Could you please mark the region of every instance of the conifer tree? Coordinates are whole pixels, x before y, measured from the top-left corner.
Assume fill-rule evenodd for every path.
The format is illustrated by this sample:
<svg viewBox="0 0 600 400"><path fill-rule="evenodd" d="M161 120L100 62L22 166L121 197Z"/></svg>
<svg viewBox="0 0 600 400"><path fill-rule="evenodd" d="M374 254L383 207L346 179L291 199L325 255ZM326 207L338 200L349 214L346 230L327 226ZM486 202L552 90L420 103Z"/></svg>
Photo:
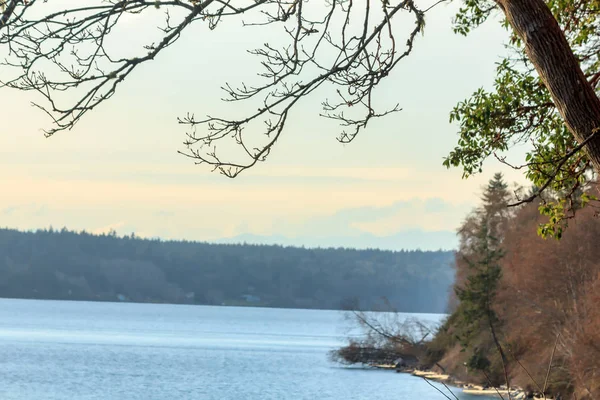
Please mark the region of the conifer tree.
<svg viewBox="0 0 600 400"><path fill-rule="evenodd" d="M462 229L461 242L468 241L469 246L461 246L461 250L457 254L457 272L462 274L463 278L456 284L455 291L459 304L452 319L456 334L464 350L468 350L472 353L466 365L472 369L489 372L491 364L488 355L491 349L481 345L488 342L498 351L504 371L507 360L496 333L497 327L501 322L493 308L493 303L502 274L500 261L504 255L502 244L504 233L509 216L508 204L512 198L502 174L497 173L489 182L482 196L482 204L465 224L469 224L468 231ZM489 341L482 340L482 332L488 332ZM508 376L504 373L504 379L509 383Z"/></svg>

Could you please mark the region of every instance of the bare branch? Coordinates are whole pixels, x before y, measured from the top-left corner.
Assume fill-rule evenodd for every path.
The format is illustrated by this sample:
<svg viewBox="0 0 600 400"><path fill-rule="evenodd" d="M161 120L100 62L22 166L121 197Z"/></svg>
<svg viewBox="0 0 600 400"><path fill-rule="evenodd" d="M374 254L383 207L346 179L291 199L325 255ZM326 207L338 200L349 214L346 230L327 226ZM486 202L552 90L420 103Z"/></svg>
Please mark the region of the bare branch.
<svg viewBox="0 0 600 400"><path fill-rule="evenodd" d="M560 337L560 333L558 334L557 335L556 340L552 351L547 372L544 383L543 391L542 392L544 396L545 399L545 395L547 387L549 377L552 367L554 357L555 353L558 343Z"/></svg>
<svg viewBox="0 0 600 400"><path fill-rule="evenodd" d="M190 128L184 143L187 149L181 153L197 162L210 164L228 177L234 177L243 171L266 159L282 132L290 112L299 100L326 84L335 88L336 97L335 101L327 99L322 103L322 116L339 122L344 129L337 138L341 143L350 143L370 120L400 111L398 104L381 112L376 112L372 100L373 89L387 76L400 60L410 54L416 36L423 29L424 15L411 0L405 0L393 6L385 2L379 15L371 8L371 1L366 1L360 15L353 1L330 3L323 19L316 21L307 17L304 2L293 0L285 7L279 7L276 14L266 13L267 19L263 24L285 23L294 20L292 25L284 29L292 43L280 49L267 44L262 48L252 50L251 54L261 57L265 72L259 75L267 82L258 86L243 85L237 88L227 84L224 89L230 101L245 101L260 97L262 104L255 113L241 119L229 119L209 116L198 120L192 114L178 121ZM414 29L410 32L403 52L398 52L392 19L403 9L414 16ZM232 139L243 151L243 161L232 161L218 153L217 143ZM252 147L244 135L253 121L262 121L266 142ZM321 60L322 54L336 54L330 64ZM359 30L352 35L358 17L361 21ZM379 23L373 24L374 18L379 18ZM342 24L338 29L333 28L337 24Z"/></svg>
<svg viewBox="0 0 600 400"><path fill-rule="evenodd" d="M440 389L438 388L430 382L427 378L423 377L422 377L425 381L426 382L432 387L440 393L446 398L449 400L453 400L451 398Z"/></svg>
<svg viewBox="0 0 600 400"><path fill-rule="evenodd" d="M556 167L553 172L548 178L544 184L534 193L530 196L515 203L509 204L509 207L515 207L526 203L530 203L541 195L556 179L562 168L569 159L579 152L597 135L599 130L597 128L594 132L578 145L566 154L556 163ZM577 189L578 188L574 188L573 191Z"/></svg>
<svg viewBox="0 0 600 400"><path fill-rule="evenodd" d="M378 111L373 100L374 90L413 49L415 39L424 27L424 14L444 1L439 1L421 11L412 0L379 1L333 0L322 1L280 0L95 0L76 7L61 9L44 0L8 0L0 19L0 46L4 46L6 57L1 63L4 76L0 85L36 93L43 99L32 104L49 116L54 124L46 132L47 136L73 128L82 117L113 96L121 83L140 65L152 60L177 41L189 26L199 23L215 29L223 19L238 18L245 27L269 25L271 30L279 29L279 35L274 34L276 45L268 43L249 52L259 59L262 70L258 75L261 81L258 85L241 84L237 87L225 82L223 88L228 102L259 102L259 107L244 117L235 119L216 116L197 118L191 112L177 121L188 128L182 154L200 164L208 164L226 176L232 177L266 159L282 133L294 106L302 99L320 88L326 88L331 97L322 100L320 116L338 122L342 129L338 136L340 142L349 143L374 119L400 111L399 104ZM160 27L158 40L149 40L139 49L124 56L109 45L113 37L118 38L118 30L129 16L155 13L157 9L164 12L164 24ZM234 156L221 149L229 143L235 145L242 155ZM401 41L399 35L406 35Z"/></svg>

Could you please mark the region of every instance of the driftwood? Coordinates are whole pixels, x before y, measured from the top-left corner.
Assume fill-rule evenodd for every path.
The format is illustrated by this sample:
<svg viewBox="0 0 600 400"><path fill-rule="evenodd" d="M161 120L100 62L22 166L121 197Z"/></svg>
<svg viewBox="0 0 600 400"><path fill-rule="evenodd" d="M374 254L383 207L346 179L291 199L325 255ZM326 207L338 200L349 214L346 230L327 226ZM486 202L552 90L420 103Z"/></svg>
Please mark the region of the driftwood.
<svg viewBox="0 0 600 400"><path fill-rule="evenodd" d="M362 331L359 337L350 339L347 345L331 352L330 357L333 361L348 365L357 364L376 366L392 366L398 369L406 367L412 368L420 366L427 352L426 339L432 335L432 328L420 321L412 318L406 318L394 310L386 312L375 313L350 310L346 316Z"/></svg>
<svg viewBox="0 0 600 400"><path fill-rule="evenodd" d="M347 345L330 353L332 360L338 362L345 364L385 365L404 366L416 366L419 362L418 357L406 351L394 346L384 347L376 347L362 344L358 342L352 342Z"/></svg>

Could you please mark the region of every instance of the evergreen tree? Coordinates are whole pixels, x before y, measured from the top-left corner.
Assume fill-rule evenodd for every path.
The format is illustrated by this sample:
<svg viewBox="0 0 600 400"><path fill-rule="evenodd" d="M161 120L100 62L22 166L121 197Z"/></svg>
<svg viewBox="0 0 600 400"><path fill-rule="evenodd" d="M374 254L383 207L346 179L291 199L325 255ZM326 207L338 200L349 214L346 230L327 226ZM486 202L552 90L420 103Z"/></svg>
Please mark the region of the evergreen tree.
<svg viewBox="0 0 600 400"><path fill-rule="evenodd" d="M503 232L507 227L505 225L509 218L510 210L508 206L512 196L508 190L508 186L501 173L496 173L493 178L489 181L488 185L482 196L482 200L483 204L479 213L481 216L481 223L487 224L487 230L486 235L493 238L497 245L501 244L503 237Z"/></svg>
<svg viewBox="0 0 600 400"><path fill-rule="evenodd" d="M482 324L497 323L498 319L492 307L493 302L501 275L499 262L503 256L503 251L499 248L497 239L491 236L487 224L482 220L480 227L477 252L478 260L475 261L465 258L469 271L466 282L462 286L455 289L460 303L457 322L461 325L461 341L464 347L468 347L472 337L479 334Z"/></svg>
<svg viewBox="0 0 600 400"><path fill-rule="evenodd" d="M464 351L468 350L472 353L467 362L467 366L472 369L488 372L492 366L489 356L494 346L500 356L502 365L506 365L506 358L496 334L496 330L500 322L493 308L493 304L502 273L500 266L500 261L504 255L502 244L510 212L508 207L511 197L508 187L501 174L497 173L489 182L482 196L482 204L467 220L461 229L461 250L457 254L457 272L462 274L462 279L458 279L455 291L459 304L451 319L456 335ZM503 377L508 382L507 373Z"/></svg>

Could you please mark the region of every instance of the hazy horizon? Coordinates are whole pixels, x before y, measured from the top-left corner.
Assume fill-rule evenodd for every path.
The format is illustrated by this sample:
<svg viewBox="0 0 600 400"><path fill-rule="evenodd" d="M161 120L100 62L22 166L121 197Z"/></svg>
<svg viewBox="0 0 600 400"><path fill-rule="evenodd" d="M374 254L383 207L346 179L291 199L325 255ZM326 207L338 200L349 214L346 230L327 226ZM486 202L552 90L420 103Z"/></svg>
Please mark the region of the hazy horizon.
<svg viewBox="0 0 600 400"><path fill-rule="evenodd" d="M359 250L406 251L455 251L459 240L454 231L439 231L429 232L418 230L401 231L389 236L378 236L366 233L358 236L333 237L306 236L293 238L281 235L265 235L243 234L211 240L192 240L184 238L164 238L160 236L140 236L133 232L126 232L118 233L114 230L117 237L128 237L132 235L140 239L167 241L180 241L215 244L252 245L276 246L315 249L340 249ZM65 226L52 226L27 229L22 229L6 226L0 227L0 229L32 233L39 231L53 231L58 232L64 229L70 232L98 235L108 234L112 232L90 232L84 229L78 231Z"/></svg>

